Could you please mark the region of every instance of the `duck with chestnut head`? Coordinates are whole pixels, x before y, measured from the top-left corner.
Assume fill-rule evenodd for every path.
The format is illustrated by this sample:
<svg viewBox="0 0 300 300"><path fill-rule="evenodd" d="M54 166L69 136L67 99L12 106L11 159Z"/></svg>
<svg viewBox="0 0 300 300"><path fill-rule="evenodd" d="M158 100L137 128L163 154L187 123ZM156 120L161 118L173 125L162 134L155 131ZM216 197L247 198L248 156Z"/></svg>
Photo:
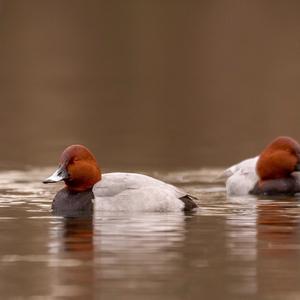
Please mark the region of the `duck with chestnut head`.
<svg viewBox="0 0 300 300"><path fill-rule="evenodd" d="M297 141L289 137L282 136L275 139L261 152L259 156L245 160L225 170L223 174L227 177L226 186L227 193L230 195L238 195L253 194L258 195L263 194L267 195L288 194L295 194L300 192L300 179L299 175L300 167L300 146Z"/></svg>
<svg viewBox="0 0 300 300"><path fill-rule="evenodd" d="M65 187L58 192L53 201L52 207L54 211L90 211L94 210L113 211L146 211L150 212L159 211L163 212L170 211L192 210L196 208L195 198L184 191L164 182L145 175L133 173L112 173L102 174L95 157L84 145L71 145L65 149L61 155L58 169L49 177L43 183L54 183L60 181L64 181Z"/></svg>

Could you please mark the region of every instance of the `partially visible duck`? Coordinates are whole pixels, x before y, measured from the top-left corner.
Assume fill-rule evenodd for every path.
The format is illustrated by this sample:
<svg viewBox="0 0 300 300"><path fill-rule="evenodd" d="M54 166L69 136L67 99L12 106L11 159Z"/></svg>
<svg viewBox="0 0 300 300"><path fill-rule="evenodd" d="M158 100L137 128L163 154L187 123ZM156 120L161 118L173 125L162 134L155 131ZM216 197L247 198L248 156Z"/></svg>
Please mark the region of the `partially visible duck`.
<svg viewBox="0 0 300 300"><path fill-rule="evenodd" d="M66 186L58 192L53 200L52 207L54 211L90 211L94 210L115 211L171 211L192 210L196 208L195 198L182 190L174 186L145 175L132 173L112 173L102 174L94 156L84 145L71 145L64 150L60 158L60 164L58 169L49 177L43 183L52 183L64 180Z"/></svg>
<svg viewBox="0 0 300 300"><path fill-rule="evenodd" d="M300 145L292 138L283 136L275 139L262 151L260 155L243 161L225 170L223 174L228 178L226 182L226 190L229 195L262 194L294 194L300 192L300 181L299 174L295 173L300 170Z"/></svg>
<svg viewBox="0 0 300 300"><path fill-rule="evenodd" d="M256 172L256 165L259 157L257 155L256 157L247 159L237 164L230 167L223 172L223 176L227 178L226 183L226 190L227 194L232 195L244 195L248 194L254 187L259 178Z"/></svg>

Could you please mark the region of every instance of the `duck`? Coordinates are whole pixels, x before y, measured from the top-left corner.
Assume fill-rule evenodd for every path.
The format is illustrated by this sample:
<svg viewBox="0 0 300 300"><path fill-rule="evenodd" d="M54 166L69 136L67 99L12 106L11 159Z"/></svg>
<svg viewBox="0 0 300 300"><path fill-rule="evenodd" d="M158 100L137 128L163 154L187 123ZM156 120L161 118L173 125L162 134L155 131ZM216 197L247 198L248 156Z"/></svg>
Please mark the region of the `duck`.
<svg viewBox="0 0 300 300"><path fill-rule="evenodd" d="M298 142L292 138L287 136L279 136L266 146L259 155L242 161L230 167L223 172L222 177L226 177L226 191L228 195L235 195L237 196L250 194L257 195L295 194L300 192L300 178L299 174L300 168L300 146Z"/></svg>
<svg viewBox="0 0 300 300"><path fill-rule="evenodd" d="M54 212L73 211L141 211L153 212L190 211L196 209L198 206L195 201L197 198L178 188L172 185L146 175L135 173L131 173L117 172L102 174L96 159L90 150L82 144L68 146L61 154L58 169L50 176L43 181L43 183L55 183L64 180L65 186L57 192L52 203L52 209Z"/></svg>

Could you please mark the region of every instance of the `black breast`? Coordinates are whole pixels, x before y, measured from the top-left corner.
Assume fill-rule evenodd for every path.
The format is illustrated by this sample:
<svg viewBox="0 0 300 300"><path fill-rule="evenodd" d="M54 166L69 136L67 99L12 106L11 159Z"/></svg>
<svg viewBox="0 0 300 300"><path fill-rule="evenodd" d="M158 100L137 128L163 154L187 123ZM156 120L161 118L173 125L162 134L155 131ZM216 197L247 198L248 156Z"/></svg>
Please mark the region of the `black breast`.
<svg viewBox="0 0 300 300"><path fill-rule="evenodd" d="M84 214L88 214L92 213L93 209L93 204L92 200L94 199L94 195L92 189L82 192L71 192L66 188L64 188L58 192L55 197L52 203L52 209L55 214L63 215L67 214L69 215L74 213L75 215L80 214L80 215Z"/></svg>
<svg viewBox="0 0 300 300"><path fill-rule="evenodd" d="M292 195L300 192L300 183L299 179L295 176L291 176L287 178L274 179L272 180L267 180L257 183L254 188L250 192L250 194L259 195L273 195L286 194L290 194Z"/></svg>

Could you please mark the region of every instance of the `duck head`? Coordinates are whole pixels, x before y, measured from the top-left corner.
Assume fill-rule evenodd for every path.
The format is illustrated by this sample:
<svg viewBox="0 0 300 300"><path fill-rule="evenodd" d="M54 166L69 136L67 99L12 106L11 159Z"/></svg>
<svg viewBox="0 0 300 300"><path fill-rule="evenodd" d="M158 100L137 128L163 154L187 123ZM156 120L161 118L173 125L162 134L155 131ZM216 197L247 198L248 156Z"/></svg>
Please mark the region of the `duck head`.
<svg viewBox="0 0 300 300"><path fill-rule="evenodd" d="M68 189L72 192L80 192L85 191L92 188L94 184L101 180L101 173L98 165L96 160L94 156L85 146L81 145L71 145L65 149L61 155L60 160L59 168L49 177L42 183L54 183L60 181L64 181Z"/></svg>
<svg viewBox="0 0 300 300"><path fill-rule="evenodd" d="M261 181L275 179L288 178L295 171L300 171L300 146L297 141L289 137L283 137L285 136L277 138L268 145L261 153L258 160L256 168L257 173Z"/></svg>

